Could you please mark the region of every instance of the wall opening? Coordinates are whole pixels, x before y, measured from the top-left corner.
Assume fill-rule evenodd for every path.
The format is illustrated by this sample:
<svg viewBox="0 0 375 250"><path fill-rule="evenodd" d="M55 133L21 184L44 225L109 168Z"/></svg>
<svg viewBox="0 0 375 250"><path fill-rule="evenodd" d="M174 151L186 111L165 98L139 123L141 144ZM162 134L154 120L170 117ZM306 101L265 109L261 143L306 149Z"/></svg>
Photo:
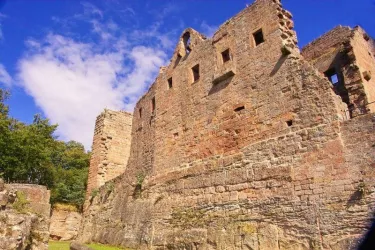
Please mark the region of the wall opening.
<svg viewBox="0 0 375 250"><path fill-rule="evenodd" d="M152 99L151 105L151 109L153 116L155 113L156 103L155 98L154 96Z"/></svg>
<svg viewBox="0 0 375 250"><path fill-rule="evenodd" d="M335 68L327 70L324 74L325 74L325 75L332 84L335 85L339 83L339 80L338 75L335 69L333 69Z"/></svg>
<svg viewBox="0 0 375 250"><path fill-rule="evenodd" d="M142 108L139 108L139 118L142 118Z"/></svg>
<svg viewBox="0 0 375 250"><path fill-rule="evenodd" d="M344 79L342 73L334 68L330 68L332 69L327 70L324 74L332 84L334 92L341 97L342 101L346 103L348 106L349 107L351 105L348 91L345 85Z"/></svg>
<svg viewBox="0 0 375 250"><path fill-rule="evenodd" d="M173 84L172 77L168 79L168 87L170 90L173 86Z"/></svg>
<svg viewBox="0 0 375 250"><path fill-rule="evenodd" d="M187 32L183 35L183 41L186 53L187 54L189 54L191 51L191 41L190 34L191 33Z"/></svg>
<svg viewBox="0 0 375 250"><path fill-rule="evenodd" d="M286 121L287 126L290 127L293 125L293 120L290 120Z"/></svg>
<svg viewBox="0 0 375 250"><path fill-rule="evenodd" d="M200 71L199 64L195 65L193 68L192 66L193 81L194 82L198 81L200 77Z"/></svg>
<svg viewBox="0 0 375 250"><path fill-rule="evenodd" d="M240 112L240 111L245 109L245 107L243 106L241 106L234 109L235 112Z"/></svg>
<svg viewBox="0 0 375 250"><path fill-rule="evenodd" d="M227 62L231 60L230 55L230 51L231 50L227 49L221 53L223 63Z"/></svg>
<svg viewBox="0 0 375 250"><path fill-rule="evenodd" d="M264 42L265 40L264 41L264 36L262 30L263 29L260 29L255 32L253 34L254 41L256 46L257 46Z"/></svg>

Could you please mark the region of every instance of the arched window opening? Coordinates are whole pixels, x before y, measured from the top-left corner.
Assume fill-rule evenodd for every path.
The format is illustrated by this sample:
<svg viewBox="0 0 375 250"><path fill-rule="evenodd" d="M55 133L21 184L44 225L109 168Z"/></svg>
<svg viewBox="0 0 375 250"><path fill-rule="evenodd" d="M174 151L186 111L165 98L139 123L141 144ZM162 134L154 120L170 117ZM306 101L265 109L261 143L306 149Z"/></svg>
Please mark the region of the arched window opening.
<svg viewBox="0 0 375 250"><path fill-rule="evenodd" d="M183 35L183 41L186 53L187 54L189 54L191 51L191 41L190 34L191 33L187 32Z"/></svg>

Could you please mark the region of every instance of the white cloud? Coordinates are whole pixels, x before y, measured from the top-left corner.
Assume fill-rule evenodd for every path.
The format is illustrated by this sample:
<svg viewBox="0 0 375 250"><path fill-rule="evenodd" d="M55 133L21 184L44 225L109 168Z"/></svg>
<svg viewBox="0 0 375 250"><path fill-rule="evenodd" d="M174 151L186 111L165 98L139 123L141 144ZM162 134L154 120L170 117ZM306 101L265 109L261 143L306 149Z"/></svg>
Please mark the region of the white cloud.
<svg viewBox="0 0 375 250"><path fill-rule="evenodd" d="M153 81L161 65L165 64L166 56L164 52L152 47L132 45L122 38L110 48L91 43L82 43L61 35L51 34L43 41L29 41L29 50L27 54L19 63L19 82L34 99L36 103L53 123L59 123L58 133L63 140L75 140L83 143L88 150L91 146L94 127L96 117L104 108L108 108L117 110L124 109L131 111L139 98Z"/></svg>
<svg viewBox="0 0 375 250"><path fill-rule="evenodd" d="M178 35L177 29L162 31L164 17L176 9L172 6L164 7L161 12L153 13L155 21L150 26L141 28L134 20L134 10L130 8L125 9L128 15L124 15L124 8L113 10L113 6L107 6L107 10L101 10L91 3L82 2L83 12L66 18L52 17L53 21L61 26L60 34L52 33L41 39L30 39L26 41L27 51L18 63L18 73L15 79L33 98L36 104L51 121L59 124L57 132L61 140L75 140L83 143L88 150L91 146L96 116L100 114L104 108L132 111L136 102L147 90L156 77L160 67L167 64L167 56L164 51L173 51L175 43L171 38ZM77 34L70 32L83 22L92 26L85 34ZM127 17L129 22L122 19Z"/></svg>
<svg viewBox="0 0 375 250"><path fill-rule="evenodd" d="M6 86L10 86L13 80L12 79L12 78L6 70L4 66L1 63L0 65L0 83L2 83L6 85Z"/></svg>
<svg viewBox="0 0 375 250"><path fill-rule="evenodd" d="M208 37L212 37L218 28L218 26L212 25L207 24L205 21L203 21L200 26L201 29L203 34L204 34Z"/></svg>

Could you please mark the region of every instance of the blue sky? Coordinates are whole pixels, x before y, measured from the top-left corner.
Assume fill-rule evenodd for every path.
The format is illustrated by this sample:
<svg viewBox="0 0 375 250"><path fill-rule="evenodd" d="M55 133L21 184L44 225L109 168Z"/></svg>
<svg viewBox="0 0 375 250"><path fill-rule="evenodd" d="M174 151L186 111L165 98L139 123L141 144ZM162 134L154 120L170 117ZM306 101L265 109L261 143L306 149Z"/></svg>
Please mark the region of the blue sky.
<svg viewBox="0 0 375 250"><path fill-rule="evenodd" d="M181 0L177 1L157 0L89 0L85 1L73 0L0 0L0 87L11 91L11 97L9 101L12 116L27 123L31 122L35 113L41 113L59 126L57 133L62 140L79 140L89 149L92 139L95 117L105 108L132 110L137 100L148 88L158 73L160 66L167 64L182 31L187 27L191 27L209 36L225 21L253 2L252 0ZM375 0L282 0L284 7L293 13L300 48L337 25L362 26L371 36L375 38Z"/></svg>

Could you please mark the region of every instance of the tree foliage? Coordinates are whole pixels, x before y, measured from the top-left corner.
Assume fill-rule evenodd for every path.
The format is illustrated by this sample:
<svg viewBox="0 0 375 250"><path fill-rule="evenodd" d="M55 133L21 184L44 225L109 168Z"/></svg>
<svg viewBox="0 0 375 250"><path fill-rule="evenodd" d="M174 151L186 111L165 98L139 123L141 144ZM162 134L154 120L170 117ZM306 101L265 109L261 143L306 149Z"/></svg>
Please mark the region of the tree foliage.
<svg viewBox="0 0 375 250"><path fill-rule="evenodd" d="M35 115L32 124L25 124L15 119L9 117L9 107L4 103L10 94L0 89L0 174L6 181L38 184L47 186L51 191L51 203L62 202L75 205L80 208L83 204L87 179L89 160L90 155L85 150L82 144L74 141L66 142L59 141L54 135L58 125L51 125L48 119L44 119L39 115Z"/></svg>

